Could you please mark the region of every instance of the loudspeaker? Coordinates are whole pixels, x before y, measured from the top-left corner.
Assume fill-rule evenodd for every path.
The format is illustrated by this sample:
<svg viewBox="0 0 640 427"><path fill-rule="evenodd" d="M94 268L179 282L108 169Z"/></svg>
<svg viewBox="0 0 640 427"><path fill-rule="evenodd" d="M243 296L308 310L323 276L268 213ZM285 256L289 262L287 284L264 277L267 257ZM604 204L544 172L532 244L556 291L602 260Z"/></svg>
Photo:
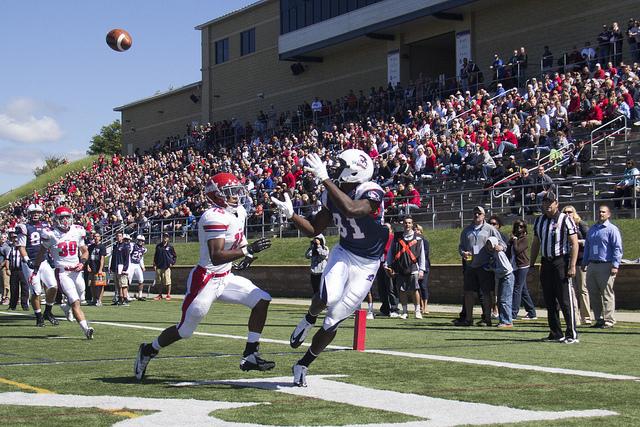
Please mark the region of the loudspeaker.
<svg viewBox="0 0 640 427"><path fill-rule="evenodd" d="M190 100L194 103L198 103L199 101L199 97L194 94L190 95Z"/></svg>
<svg viewBox="0 0 640 427"><path fill-rule="evenodd" d="M295 63L290 66L293 75L298 75L304 72L305 70L304 66L300 63Z"/></svg>

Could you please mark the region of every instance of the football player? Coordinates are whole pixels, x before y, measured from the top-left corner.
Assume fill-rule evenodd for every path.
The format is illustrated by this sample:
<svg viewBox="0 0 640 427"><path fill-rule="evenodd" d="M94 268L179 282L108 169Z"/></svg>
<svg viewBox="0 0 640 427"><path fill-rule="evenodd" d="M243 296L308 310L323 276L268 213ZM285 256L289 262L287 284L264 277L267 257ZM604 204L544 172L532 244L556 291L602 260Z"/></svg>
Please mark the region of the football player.
<svg viewBox="0 0 640 427"><path fill-rule="evenodd" d="M128 271L128 279L131 287L133 285L134 279L137 280L138 287L136 299L140 301L145 301L143 295L144 273L145 269L144 262L144 256L148 249L144 246L145 242L145 237L142 235L138 235L135 240L135 242L131 247L129 268Z"/></svg>
<svg viewBox="0 0 640 427"><path fill-rule="evenodd" d="M308 312L295 328L290 337L290 347L297 348L302 344L323 308L328 308L322 327L317 331L307 352L292 368L294 386L305 387L308 367L335 337L338 326L356 310L367 295L375 278L388 237L388 230L383 224L383 189L378 185L369 181L374 173L373 161L364 151L349 148L339 155L336 167L332 169L331 178L324 163L315 152L307 156L305 169L313 173L326 189L322 196L323 207L310 221L295 213L289 196L286 192L283 200L271 199L285 217L292 220L296 227L310 237L321 233L333 222L337 226L340 236L339 244L331 250L322 277L319 291L314 295Z"/></svg>
<svg viewBox="0 0 640 427"><path fill-rule="evenodd" d="M73 213L71 209L61 205L54 212L54 229L44 229L41 234L42 244L35 263L35 273L44 263L44 257L47 249L51 249L56 277L65 296L75 318L78 322L85 336L89 340L93 339L94 329L89 327L80 305L80 295L84 292L85 286L83 271L88 259L88 249L85 243L86 232L83 226L73 224Z"/></svg>
<svg viewBox="0 0 640 427"><path fill-rule="evenodd" d="M30 204L27 209L27 223L23 223L16 226L17 242L18 249L22 260L21 266L23 274L29 285L31 296L31 301L36 318L36 325L40 327L45 327L44 319L48 320L53 325L58 325L58 321L52 313L52 307L55 302L57 291L57 282L52 268L48 261L43 261L36 275L34 271L34 262L41 248L41 232L50 226L43 221L43 210L41 206L36 204ZM46 304L44 315L41 311L41 297L43 290L43 284L45 289L45 300Z"/></svg>
<svg viewBox="0 0 640 427"><path fill-rule="evenodd" d="M177 324L166 329L151 343L141 343L134 366L134 374L139 381L143 378L149 361L158 354L159 350L181 339L189 338L206 315L215 300L244 305L252 310L248 322L248 338L239 367L244 371L251 370L266 371L274 368L275 362L264 360L259 353L259 341L266 319L271 297L268 293L260 289L247 279L231 273L233 261L242 259L235 268L237 270L247 268L254 259L254 254L269 248L271 244L270 239L262 238L248 244L244 234L246 212L242 205L242 200L246 194L246 189L232 173L218 173L206 184L205 193L213 203L212 207L205 211L198 222L198 234L200 245L200 258L198 264L191 272L188 278L186 295L182 307L182 316Z"/></svg>

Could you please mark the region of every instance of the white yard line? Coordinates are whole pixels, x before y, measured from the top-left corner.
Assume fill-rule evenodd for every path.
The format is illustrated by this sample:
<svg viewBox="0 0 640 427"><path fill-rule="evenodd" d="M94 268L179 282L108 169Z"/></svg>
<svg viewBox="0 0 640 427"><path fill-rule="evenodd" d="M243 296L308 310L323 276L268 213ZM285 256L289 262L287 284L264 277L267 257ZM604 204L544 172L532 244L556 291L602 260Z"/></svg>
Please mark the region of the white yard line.
<svg viewBox="0 0 640 427"><path fill-rule="evenodd" d="M398 357L449 362L523 370L586 377L614 380L630 380L639 381L640 377L600 372L549 367L511 363L488 360L463 358L459 357L413 353L385 350L370 349L364 351L367 353ZM158 331L163 331L165 328L120 323L97 321L92 321L91 324L97 324L109 326L136 329ZM201 332L195 331L194 335L241 340L246 340L246 336L239 336L227 334L220 334ZM261 342L265 342L277 344L289 345L289 341L264 338L261 338ZM329 345L327 348L337 350L350 350L350 347ZM12 312L6 312L6 314L21 316L27 316L27 314ZM100 336L98 330L96 337L98 340ZM564 344L548 344L560 346ZM309 344L302 344L308 347Z"/></svg>

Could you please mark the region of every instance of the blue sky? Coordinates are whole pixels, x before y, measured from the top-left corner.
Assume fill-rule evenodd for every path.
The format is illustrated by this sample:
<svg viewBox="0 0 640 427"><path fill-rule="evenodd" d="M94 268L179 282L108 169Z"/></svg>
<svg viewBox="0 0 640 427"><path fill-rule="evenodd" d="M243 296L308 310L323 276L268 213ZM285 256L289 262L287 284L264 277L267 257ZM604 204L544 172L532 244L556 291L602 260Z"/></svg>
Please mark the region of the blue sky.
<svg viewBox="0 0 640 427"><path fill-rule="evenodd" d="M0 195L33 179L32 171L46 156L55 155L75 160L84 156L92 136L98 133L101 127L121 117L112 108L162 92L201 80L200 31L194 30L195 26L252 3L255 0L184 0L176 1L146 0L124 1L21 0L3 2L0 18L0 156ZM111 50L105 43L106 32L114 28L124 28L132 35L133 45L130 50L122 53Z"/></svg>

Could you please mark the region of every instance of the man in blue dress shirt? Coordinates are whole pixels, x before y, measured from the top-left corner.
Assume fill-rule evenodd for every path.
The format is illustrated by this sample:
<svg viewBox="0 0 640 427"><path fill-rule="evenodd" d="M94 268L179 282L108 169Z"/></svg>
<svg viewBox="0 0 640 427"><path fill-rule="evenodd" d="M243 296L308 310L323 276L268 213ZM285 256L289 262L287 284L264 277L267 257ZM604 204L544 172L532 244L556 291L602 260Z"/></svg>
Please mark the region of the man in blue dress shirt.
<svg viewBox="0 0 640 427"><path fill-rule="evenodd" d="M622 239L618 227L609 221L611 214L610 208L602 204L599 208L599 221L590 228L586 238L582 267L586 274L587 287L589 291L591 304L596 322L592 327L601 328L612 328L615 323L614 315L615 307L615 297L613 287L623 253Z"/></svg>

